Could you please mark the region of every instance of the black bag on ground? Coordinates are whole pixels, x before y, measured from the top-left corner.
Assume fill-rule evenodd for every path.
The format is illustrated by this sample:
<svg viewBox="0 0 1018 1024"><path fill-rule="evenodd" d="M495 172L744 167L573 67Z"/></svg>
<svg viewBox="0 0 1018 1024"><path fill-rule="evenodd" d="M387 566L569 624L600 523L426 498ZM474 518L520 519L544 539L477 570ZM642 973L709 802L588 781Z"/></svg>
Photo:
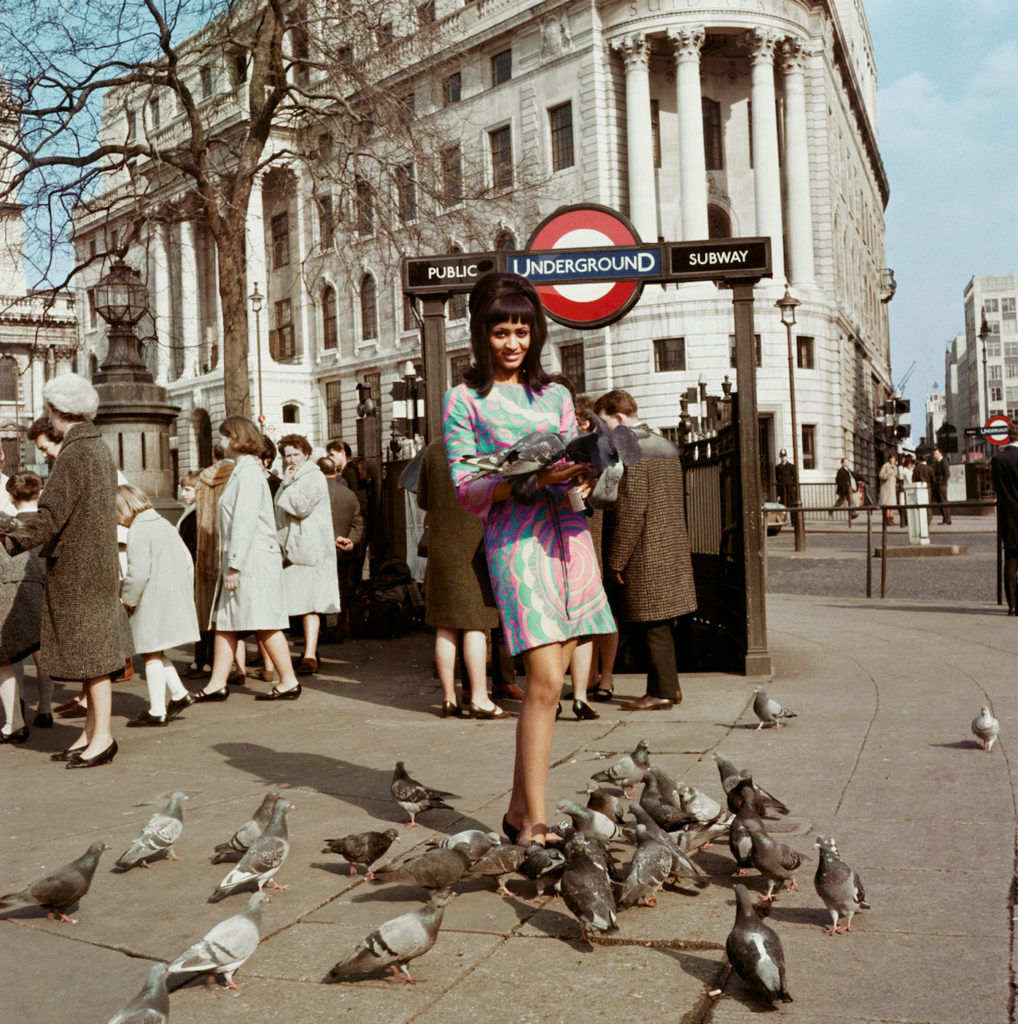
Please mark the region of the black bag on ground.
<svg viewBox="0 0 1018 1024"><path fill-rule="evenodd" d="M420 589L403 559L393 558L385 561L371 578L358 584L349 615L349 628L351 636L386 639L402 636L419 626L423 618L424 604Z"/></svg>

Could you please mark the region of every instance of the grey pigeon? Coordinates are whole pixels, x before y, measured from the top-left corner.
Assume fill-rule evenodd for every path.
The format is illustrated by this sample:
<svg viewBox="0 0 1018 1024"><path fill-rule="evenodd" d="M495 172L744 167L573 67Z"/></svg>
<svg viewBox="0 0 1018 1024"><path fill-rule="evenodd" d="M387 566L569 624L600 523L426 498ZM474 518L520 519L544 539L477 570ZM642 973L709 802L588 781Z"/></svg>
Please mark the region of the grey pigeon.
<svg viewBox="0 0 1018 1024"><path fill-rule="evenodd" d="M165 851L168 860L180 860L174 853L173 844L181 835L183 828L181 802L188 798L183 792L174 792L165 808L152 816L132 842L129 848L116 860L116 867L124 871L138 865L148 869L147 859Z"/></svg>
<svg viewBox="0 0 1018 1024"><path fill-rule="evenodd" d="M621 424L609 430L604 422L592 412L588 414L594 429L589 433L581 434L569 441L566 447L566 458L575 463L590 464L592 476L598 478L586 502L593 508L607 508L617 500L618 487L626 465L632 465L645 457L637 434L632 427Z"/></svg>
<svg viewBox="0 0 1018 1024"><path fill-rule="evenodd" d="M566 861L560 884L562 895L567 907L581 924L580 940L587 940L588 932L609 933L617 931L615 908L610 879L604 869L590 856L590 842L582 835L578 834L570 841L566 856Z"/></svg>
<svg viewBox="0 0 1018 1024"><path fill-rule="evenodd" d="M462 831L441 840L437 845L442 848L452 848L461 843L465 843L470 849L471 858L475 860L485 854L494 846L500 844L502 840L500 834L493 832L486 832L476 829Z"/></svg>
<svg viewBox="0 0 1018 1024"><path fill-rule="evenodd" d="M408 967L410 961L425 954L434 946L442 921L445 908L454 895L448 888L434 893L427 905L388 921L360 941L352 953L334 966L323 980L328 984L386 969L406 982L413 983L419 980L411 976Z"/></svg>
<svg viewBox="0 0 1018 1024"><path fill-rule="evenodd" d="M751 895L745 886L736 883L735 890L737 905L735 924L726 941L726 952L729 960L736 973L753 989L761 995L771 1004L794 1001L787 990L783 950L777 933L761 921L754 908Z"/></svg>
<svg viewBox="0 0 1018 1024"><path fill-rule="evenodd" d="M680 785L658 765L652 764L648 770L654 777L657 784L658 792L661 798L667 801L677 808L681 809L681 802L679 794Z"/></svg>
<svg viewBox="0 0 1018 1024"><path fill-rule="evenodd" d="M396 867L377 872L376 879L385 882L401 882L413 884L433 890L437 890L450 887L462 877L470 867L472 862L469 845L462 843L451 849L437 848L427 851L421 855Z"/></svg>
<svg viewBox="0 0 1018 1024"><path fill-rule="evenodd" d="M83 855L68 864L33 882L18 892L0 896L0 912L38 904L48 911L47 916L68 923L78 923L64 913L88 893L100 855L111 847L103 842L95 842L89 846Z"/></svg>
<svg viewBox="0 0 1018 1024"><path fill-rule="evenodd" d="M619 898L618 905L620 909L638 904L654 908L657 904L656 894L671 873L673 852L662 840L651 837L644 825L638 823L636 832L638 844Z"/></svg>
<svg viewBox="0 0 1018 1024"><path fill-rule="evenodd" d="M692 816L697 822L704 825L719 822L726 824L731 820L731 814L727 811L716 801L702 792L692 785L685 784L678 787L681 809Z"/></svg>
<svg viewBox="0 0 1018 1024"><path fill-rule="evenodd" d="M693 822L694 819L668 800L664 798L660 791L655 773L649 770L644 777L644 788L640 797L640 804L659 826L667 831L675 831Z"/></svg>
<svg viewBox="0 0 1018 1024"><path fill-rule="evenodd" d="M626 810L626 805L623 800L609 793L601 787L588 786L588 808L599 812L617 823L621 823L625 816Z"/></svg>
<svg viewBox="0 0 1018 1024"><path fill-rule="evenodd" d="M238 989L242 987L233 982L233 975L249 958L257 948L261 933L262 904L268 900L267 894L260 891L252 894L244 911L217 924L200 940L171 962L168 969L170 974L181 974L197 972L208 972L211 979L217 974L222 975L229 989Z"/></svg>
<svg viewBox="0 0 1018 1024"><path fill-rule="evenodd" d="M567 815L571 820L575 829L587 837L605 840L611 840L621 837L622 833L617 823L600 812L589 809L570 801L562 800L557 805L557 810Z"/></svg>
<svg viewBox="0 0 1018 1024"><path fill-rule="evenodd" d="M168 967L166 963L157 963L150 968L145 982L141 990L109 1019L107 1024L167 1024L169 1017L169 999L166 983Z"/></svg>
<svg viewBox="0 0 1018 1024"><path fill-rule="evenodd" d="M537 902L541 896L558 888L565 866L565 856L563 851L555 846L544 847L536 843L531 843L524 848L528 851L518 870L520 875L536 882L537 890L534 896L527 902Z"/></svg>
<svg viewBox="0 0 1018 1024"><path fill-rule="evenodd" d="M763 822L757 815L749 803L742 806L735 816L730 827L729 838L729 847L737 865L736 876L744 875L747 869L752 867L752 850L751 831L765 828Z"/></svg>
<svg viewBox="0 0 1018 1024"><path fill-rule="evenodd" d="M390 788L393 798L406 812L411 817L406 827L414 827L416 823L416 815L426 810L439 808L454 809L441 798L454 796L453 794L438 790L429 789L410 777L406 770L404 762L398 761L395 768Z"/></svg>
<svg viewBox="0 0 1018 1024"><path fill-rule="evenodd" d="M608 769L595 773L590 778L595 781L611 783L621 787L626 798L630 797L632 791L643 779L645 771L650 767L649 747L646 740L641 739L632 753L621 758Z"/></svg>
<svg viewBox="0 0 1018 1024"><path fill-rule="evenodd" d="M690 879L701 888L706 885L706 873L688 857L689 852L681 844L688 832L670 833L661 828L640 805L630 803L630 809L638 823L638 828L642 825L650 837L662 842L668 847L672 854L672 864L670 872L671 877Z"/></svg>
<svg viewBox="0 0 1018 1024"><path fill-rule="evenodd" d="M496 892L503 895L512 895L502 880L504 876L517 871L528 856L529 848L519 845L501 844L492 847L471 865L468 876L480 876L495 877L497 886Z"/></svg>
<svg viewBox="0 0 1018 1024"><path fill-rule="evenodd" d="M971 731L980 741L984 751L990 752L998 737L999 729L999 722L992 714L988 706L982 706L980 713L972 722Z"/></svg>
<svg viewBox="0 0 1018 1024"><path fill-rule="evenodd" d="M561 460L566 455L566 443L560 434L552 432L533 432L520 439L508 448L474 458L468 458L461 460L478 471L469 479L474 479L494 475L515 480L513 495L523 505L533 505L538 496L537 475L539 471Z"/></svg>
<svg viewBox="0 0 1018 1024"><path fill-rule="evenodd" d="M726 795L730 792L739 781L739 772L735 765L723 755L716 752L713 756L719 772L722 787Z"/></svg>
<svg viewBox="0 0 1018 1024"><path fill-rule="evenodd" d="M273 877L282 865L289 851L289 844L286 820L287 814L295 808L290 802L281 799L277 804L271 820L265 831L251 846L234 868L226 876L209 898L208 902L217 902L234 890L251 882L255 882L259 891L267 884L273 889L286 889L273 881Z"/></svg>
<svg viewBox="0 0 1018 1024"><path fill-rule="evenodd" d="M832 925L827 934L834 935L841 931L850 931L852 917L859 909L870 909L860 876L841 860L833 837L819 835L816 844L819 851L819 862L814 880L816 891L832 916ZM838 923L840 915L848 916L845 925L839 928Z"/></svg>
<svg viewBox="0 0 1018 1024"><path fill-rule="evenodd" d="M757 815L761 817L771 816L767 812L775 809L779 814L786 815L790 812L786 805L764 789L756 784L749 770L742 769L739 779L728 793L728 807L733 813L737 813L744 804L748 803Z"/></svg>
<svg viewBox="0 0 1018 1024"><path fill-rule="evenodd" d="M357 875L357 864L364 864L368 869L368 879L374 879L372 865L386 853L394 842L400 842L398 830L390 828L384 832L370 831L346 836L341 838L324 840L326 846L321 853L334 853L343 857L350 864L350 875Z"/></svg>
<svg viewBox="0 0 1018 1024"><path fill-rule="evenodd" d="M753 710L759 721L756 731L762 729L764 725L772 725L776 728L780 727L781 719L797 717L797 713L769 698L764 687L755 687L754 692Z"/></svg>
<svg viewBox="0 0 1018 1024"><path fill-rule="evenodd" d="M780 886L785 880L789 881L789 889L798 890L794 874L808 858L804 855L783 843L774 839L762 828L754 828L749 832L752 845L751 860L753 865L768 881L768 889L762 899L766 901L774 900L775 894L775 886Z"/></svg>
<svg viewBox="0 0 1018 1024"><path fill-rule="evenodd" d="M238 862L250 846L264 831L271 819L276 802L281 798L278 793L273 792L266 795L252 818L243 824L226 842L217 844L210 859L211 863Z"/></svg>

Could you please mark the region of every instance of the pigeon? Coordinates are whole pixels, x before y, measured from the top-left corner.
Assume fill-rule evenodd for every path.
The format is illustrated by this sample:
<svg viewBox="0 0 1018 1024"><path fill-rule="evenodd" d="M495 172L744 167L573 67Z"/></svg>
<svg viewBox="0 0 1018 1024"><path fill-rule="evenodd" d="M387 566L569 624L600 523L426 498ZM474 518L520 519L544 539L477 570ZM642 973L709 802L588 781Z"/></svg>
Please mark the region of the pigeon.
<svg viewBox="0 0 1018 1024"><path fill-rule="evenodd" d="M681 802L679 794L679 784L673 779L658 765L651 765L647 772L653 774L661 798L669 802L677 809L681 809Z"/></svg>
<svg viewBox="0 0 1018 1024"><path fill-rule="evenodd" d="M410 777L406 771L404 762L398 761L395 768L390 789L393 798L406 812L411 817L406 827L416 827L416 815L426 810L439 808L454 809L441 798L454 796L453 794L438 790L429 789Z"/></svg>
<svg viewBox="0 0 1018 1024"><path fill-rule="evenodd" d="M145 982L141 990L109 1019L107 1024L167 1024L169 1017L169 999L166 983L168 965L164 963L157 963L150 968Z"/></svg>
<svg viewBox="0 0 1018 1024"><path fill-rule="evenodd" d="M657 777L653 771L647 771L644 777L644 787L640 799L640 804L644 809L659 826L667 831L675 831L694 821L692 817L663 797L658 786Z"/></svg>
<svg viewBox="0 0 1018 1024"><path fill-rule="evenodd" d="M501 836L494 832L483 832L477 829L465 830L445 838L437 844L438 847L447 849L452 848L459 844L464 843L469 846L471 859L475 860L488 852L492 847L501 843Z"/></svg>
<svg viewBox="0 0 1018 1024"><path fill-rule="evenodd" d="M528 902L537 902L541 896L558 888L565 866L565 856L563 851L555 846L545 847L532 842L527 848L526 857L518 869L519 875L537 882L537 892Z"/></svg>
<svg viewBox="0 0 1018 1024"><path fill-rule="evenodd" d="M174 853L173 844L180 836L183 830L181 802L188 797L180 791L173 793L167 806L160 812L153 815L132 842L129 848L116 860L116 867L122 871L126 871L137 865L148 869L147 859L165 851L168 860L181 860Z"/></svg>
<svg viewBox="0 0 1018 1024"><path fill-rule="evenodd" d="M419 981L409 973L408 962L428 952L435 944L446 906L453 896L449 889L442 889L433 894L428 904L386 922L360 941L352 953L333 967L324 979L324 983L335 983L349 978L362 976L384 968L408 983Z"/></svg>
<svg viewBox="0 0 1018 1024"><path fill-rule="evenodd" d="M528 847L512 844L499 844L491 848L472 864L468 872L469 876L486 876L495 878L497 885L496 893L504 895L512 895L502 880L505 875L516 872L527 858L529 851Z"/></svg>
<svg viewBox="0 0 1018 1024"><path fill-rule="evenodd" d="M656 907L657 903L656 893L662 886L671 873L673 850L668 847L664 841L651 837L644 825L638 824L636 829L638 845L618 901L619 909L626 908L637 904L649 907Z"/></svg>
<svg viewBox="0 0 1018 1024"><path fill-rule="evenodd" d="M702 888L706 883L706 872L692 861L681 844L687 833L670 833L659 827L639 804L630 804L630 810L637 819L638 827L642 825L650 837L664 843L672 853L672 862L670 877L690 879Z"/></svg>
<svg viewBox="0 0 1018 1024"><path fill-rule="evenodd" d="M400 842L398 830L390 828L384 832L370 831L346 836L341 838L324 840L326 846L321 853L334 853L344 857L349 864L351 876L358 874L356 864L364 864L368 869L368 880L375 879L372 865L386 853L393 842Z"/></svg>
<svg viewBox="0 0 1018 1024"><path fill-rule="evenodd" d="M788 879L790 889L799 890L794 878L795 871L809 858L785 844L770 837L763 828L751 828L750 835L752 845L751 860L753 865L768 881L768 889L762 899L769 902L775 898L775 888Z"/></svg>
<svg viewBox="0 0 1018 1024"><path fill-rule="evenodd" d="M588 785L588 797L587 808L599 812L617 823L621 823L626 813L626 806L624 802L602 788Z"/></svg>
<svg viewBox="0 0 1018 1024"><path fill-rule="evenodd" d="M632 753L621 758L609 768L603 771L595 773L590 778L595 781L611 783L622 787L624 796L628 799L634 787L642 781L646 770L650 767L649 748L646 740L641 739Z"/></svg>
<svg viewBox="0 0 1018 1024"><path fill-rule="evenodd" d="M705 825L720 822L727 824L731 819L731 813L724 810L717 801L698 790L694 785L682 785L677 788L681 809L692 816L698 823Z"/></svg>
<svg viewBox="0 0 1018 1024"><path fill-rule="evenodd" d="M216 845L213 855L210 859L211 863L238 862L250 846L264 831L271 819L276 802L280 799L279 794L274 792L266 795L252 818L246 822L225 842Z"/></svg>
<svg viewBox="0 0 1018 1024"><path fill-rule="evenodd" d="M217 902L239 887L254 881L259 891L267 884L273 889L286 889L273 881L273 877L285 860L289 850L286 816L294 807L290 802L281 799L277 804L271 820L265 831L252 845L209 897L208 902Z"/></svg>
<svg viewBox="0 0 1018 1024"><path fill-rule="evenodd" d="M613 840L621 837L622 833L616 822L597 811L591 810L569 801L563 800L557 804L557 810L565 814L571 819L576 830L589 838L597 838L605 840Z"/></svg>
<svg viewBox="0 0 1018 1024"><path fill-rule="evenodd" d="M785 816L789 813L789 809L784 803L756 784L749 770L743 769L740 773L739 780L728 793L728 807L733 813L737 813L744 803L748 803L759 817L774 817L766 813L770 810L774 810Z"/></svg>
<svg viewBox="0 0 1018 1024"><path fill-rule="evenodd" d="M469 844L461 843L451 849L437 848L427 851L421 855L394 868L377 872L375 878L384 882L401 882L413 884L433 890L437 890L450 887L461 878L471 866L472 860Z"/></svg>
<svg viewBox="0 0 1018 1024"><path fill-rule="evenodd" d="M581 925L580 937L582 941L588 941L588 932L614 932L618 930L611 884L606 872L591 856L589 841L582 834L576 834L567 846L565 867L560 883L562 895L567 907Z"/></svg>
<svg viewBox="0 0 1018 1024"><path fill-rule="evenodd" d="M249 958L257 948L261 933L262 904L269 899L266 893L259 891L252 894L244 911L218 923L200 940L171 962L168 968L169 974L182 974L196 972L209 972L210 981L217 974L222 975L229 989L239 989L243 987L233 983L233 975Z"/></svg>
<svg viewBox="0 0 1018 1024"><path fill-rule="evenodd" d="M730 827L729 838L729 847L737 865L736 876L743 876L752 865L751 853L752 849L751 831L765 828L763 822L748 803L742 806L735 816Z"/></svg>
<svg viewBox="0 0 1018 1024"><path fill-rule="evenodd" d="M0 897L0 912L37 904L47 910L47 916L51 919L55 917L64 922L73 924L78 922L64 913L82 898L89 890L100 855L111 847L107 843L97 842L90 845L82 856L47 875L33 882L20 891Z"/></svg>
<svg viewBox="0 0 1018 1024"><path fill-rule="evenodd" d="M723 755L719 753L715 753L713 757L717 765L723 790L726 796L739 781L739 772L735 765Z"/></svg>
<svg viewBox="0 0 1018 1024"><path fill-rule="evenodd" d="M574 463L589 464L596 481L587 502L594 509L610 507L617 499L618 488L626 465L632 465L645 457L637 432L630 426L621 424L609 430L604 422L596 414L589 412L590 421L594 429L588 433L578 435L566 444L566 458Z"/></svg>
<svg viewBox="0 0 1018 1024"><path fill-rule="evenodd" d="M982 706L980 713L972 722L971 731L980 741L984 751L990 752L998 737L999 729L999 721L992 715L988 706Z"/></svg>
<svg viewBox="0 0 1018 1024"><path fill-rule="evenodd" d="M819 861L814 880L816 891L832 916L832 925L827 934L834 935L841 931L850 931L852 917L860 909L871 909L867 902L863 885L858 873L841 860L833 837L819 835L815 844L819 851ZM847 916L846 924L839 928L838 921L841 914Z"/></svg>
<svg viewBox="0 0 1018 1024"><path fill-rule="evenodd" d="M763 687L755 687L754 692L753 710L759 721L756 731L762 729L764 725L773 725L777 728L781 726L780 719L798 717L795 712L770 699Z"/></svg>
<svg viewBox="0 0 1018 1024"><path fill-rule="evenodd" d="M784 957L779 937L775 931L760 920L753 906L751 895L745 886L736 883L735 888L737 907L735 924L726 941L726 952L733 969L748 985L759 993L771 1004L794 1001L787 990L785 974Z"/></svg>

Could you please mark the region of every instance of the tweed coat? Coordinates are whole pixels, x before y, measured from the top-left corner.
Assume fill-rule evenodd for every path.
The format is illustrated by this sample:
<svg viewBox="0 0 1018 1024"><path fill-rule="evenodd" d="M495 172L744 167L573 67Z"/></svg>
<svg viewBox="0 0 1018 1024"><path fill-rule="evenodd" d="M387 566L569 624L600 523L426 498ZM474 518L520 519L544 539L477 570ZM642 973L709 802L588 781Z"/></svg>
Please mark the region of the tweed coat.
<svg viewBox="0 0 1018 1024"><path fill-rule="evenodd" d="M423 455L416 495L419 507L427 512L428 554L425 574L426 622L429 626L456 629L487 630L499 627L499 615L491 587L481 520L465 509L457 498L449 469L444 438L440 437L429 443Z"/></svg>
<svg viewBox="0 0 1018 1024"><path fill-rule="evenodd" d="M606 571L621 572L625 584L615 589L616 611L620 620L634 622L662 621L694 612L697 606L689 543L685 519L682 465L679 457L645 459L626 468L619 486L618 499L606 517Z"/></svg>
<svg viewBox="0 0 1018 1024"><path fill-rule="evenodd" d="M122 667L133 651L129 625L121 603L115 502L116 472L110 451L94 423L85 422L71 424L38 503L38 511L26 517L7 532L7 550L13 554L38 547L46 563L47 574L40 640L40 667L54 679L81 680L102 677Z"/></svg>
<svg viewBox="0 0 1018 1024"><path fill-rule="evenodd" d="M39 649L45 578L45 571L37 554L33 550L12 557L0 547L0 661L16 662Z"/></svg>
<svg viewBox="0 0 1018 1024"><path fill-rule="evenodd" d="M332 518L334 537L347 537L357 548L364 536L364 521L358 497L343 480L337 477L326 477ZM344 552L336 549L341 560L351 559L355 557L354 551Z"/></svg>
<svg viewBox="0 0 1018 1024"><path fill-rule="evenodd" d="M134 610L130 622L135 648L139 653L151 653L195 642L199 639L198 621L193 600L193 566L187 549L174 527L152 508L136 514L128 530L127 541L127 573L121 585L121 599L124 605Z"/></svg>
<svg viewBox="0 0 1018 1024"><path fill-rule="evenodd" d="M201 471L196 485L195 524L195 591L194 598L198 620L204 630L209 621L214 607L217 583L219 576L219 552L220 548L218 502L234 467L234 461L226 459Z"/></svg>
<svg viewBox="0 0 1018 1024"><path fill-rule="evenodd" d="M218 502L220 547L218 578L210 628L231 632L284 629L289 625L283 597L282 556L277 538L273 504L260 460L250 455L240 455ZM237 589L230 591L223 586L225 571L237 569L240 573Z"/></svg>
<svg viewBox="0 0 1018 1024"><path fill-rule="evenodd" d="M339 611L339 590L331 505L327 480L315 462L308 460L299 466L293 479L282 483L275 496L276 519L280 544L286 563L283 575L286 609L289 616L313 613L335 613Z"/></svg>

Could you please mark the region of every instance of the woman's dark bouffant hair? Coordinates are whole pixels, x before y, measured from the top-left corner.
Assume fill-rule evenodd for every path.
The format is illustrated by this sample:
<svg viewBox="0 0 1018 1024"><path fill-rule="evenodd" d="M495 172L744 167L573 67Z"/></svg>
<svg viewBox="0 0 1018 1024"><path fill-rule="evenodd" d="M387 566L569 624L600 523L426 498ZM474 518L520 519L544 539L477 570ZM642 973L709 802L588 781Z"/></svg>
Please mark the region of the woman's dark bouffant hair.
<svg viewBox="0 0 1018 1024"><path fill-rule="evenodd" d="M247 417L240 415L234 415L226 418L221 425L219 432L222 438L230 438L232 450L238 454L247 454L260 456L263 448L262 435L254 421Z"/></svg>
<svg viewBox="0 0 1018 1024"><path fill-rule="evenodd" d="M541 365L541 356L547 333L547 324L540 299L533 285L525 277L507 273L490 273L479 279L470 294L469 302L471 343L473 363L464 374L464 382L483 397L489 393L493 385L494 377L489 336L491 328L502 322L521 322L529 325L531 332L530 344L522 366L522 376L527 387L534 392L539 392L552 381Z"/></svg>

